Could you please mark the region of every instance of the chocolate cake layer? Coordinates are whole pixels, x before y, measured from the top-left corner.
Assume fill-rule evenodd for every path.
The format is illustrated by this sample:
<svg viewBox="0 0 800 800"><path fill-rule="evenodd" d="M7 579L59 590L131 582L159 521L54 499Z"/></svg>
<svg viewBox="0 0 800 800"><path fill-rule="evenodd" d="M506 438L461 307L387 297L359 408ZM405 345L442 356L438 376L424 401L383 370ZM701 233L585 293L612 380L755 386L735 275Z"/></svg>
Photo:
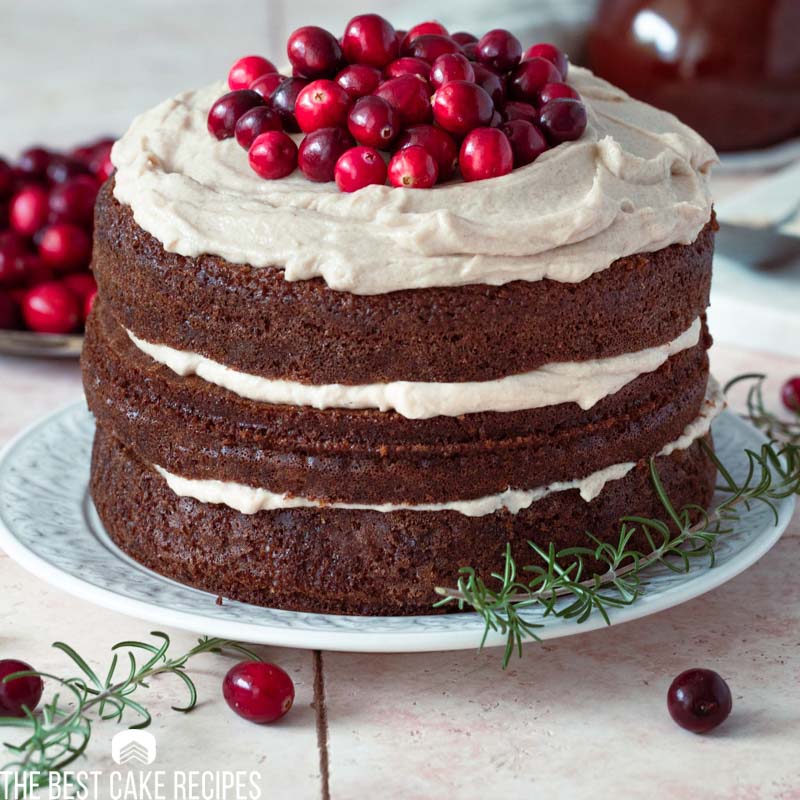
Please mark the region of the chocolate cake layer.
<svg viewBox="0 0 800 800"><path fill-rule="evenodd" d="M443 382L494 379L531 370L551 362L588 360L636 351L673 341L704 311L708 302L715 221L711 220L692 245L673 245L657 252L620 258L606 269L575 285L551 280L424 289L363 296L330 290L321 279L287 282L279 268L251 268L208 255L190 259L168 251L135 223L131 211L112 198L113 181L106 183L97 202L93 267L103 297L120 323L145 340L195 352L245 373L315 384L334 383L359 384L403 380Z"/></svg>
<svg viewBox="0 0 800 800"><path fill-rule="evenodd" d="M83 358L87 402L102 426L126 444L146 464L156 464L182 477L224 480L328 502L417 504L472 499L505 491L508 487L528 489L583 477L602 468L647 457L678 438L686 426L698 416L707 382L709 336L704 328L699 344L668 359L660 369L643 375L586 411L571 403L523 411L411 420L392 412L296 407L253 402L194 376L181 377L137 349L100 301L89 322Z"/></svg>
<svg viewBox="0 0 800 800"><path fill-rule="evenodd" d="M514 516L506 511L482 517L468 517L453 511L426 512L404 511L388 513L323 509L290 509L245 515L224 506L205 504L175 495L157 473L145 466L106 431L101 423L94 444L91 490L97 510L112 539L133 558L160 574L225 597L271 607L317 612L382 615L433 613L436 585L454 586L461 566L473 566L484 577L501 568L507 542L518 564L536 563L528 539L546 548L552 541L557 549L578 545L591 546L586 530L604 541L617 542L621 515L665 516L651 485L647 461L620 480L609 482L597 498L588 504L573 490L553 493ZM691 503L707 506L712 497L715 469L699 443L656 461L664 487L676 507ZM630 545L646 552L646 540L637 534Z"/></svg>

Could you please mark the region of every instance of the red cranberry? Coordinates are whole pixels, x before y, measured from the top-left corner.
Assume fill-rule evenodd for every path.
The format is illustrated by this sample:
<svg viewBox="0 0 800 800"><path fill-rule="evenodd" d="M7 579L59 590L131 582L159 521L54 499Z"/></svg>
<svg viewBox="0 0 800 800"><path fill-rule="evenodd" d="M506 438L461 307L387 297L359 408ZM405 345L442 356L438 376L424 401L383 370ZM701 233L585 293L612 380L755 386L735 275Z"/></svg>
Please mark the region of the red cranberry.
<svg viewBox="0 0 800 800"><path fill-rule="evenodd" d="M471 62L478 62L477 40L473 42L467 42L460 45L461 53Z"/></svg>
<svg viewBox="0 0 800 800"><path fill-rule="evenodd" d="M446 181L452 177L458 165L458 148L454 139L442 129L431 125L424 124L410 127L403 132L397 141L396 146L398 150L411 146L419 145L425 148L437 162L439 180Z"/></svg>
<svg viewBox="0 0 800 800"><path fill-rule="evenodd" d="M277 112L266 106L258 106L244 113L240 118L235 127L235 136L238 144L248 151L255 138L266 131L275 130L282 130L282 122Z"/></svg>
<svg viewBox="0 0 800 800"><path fill-rule="evenodd" d="M681 727L694 733L706 733L721 724L730 714L732 707L732 697L728 685L718 673L707 669L695 668L684 671L674 679L668 690L667 697L668 710L674 721Z"/></svg>
<svg viewBox="0 0 800 800"><path fill-rule="evenodd" d="M0 158L0 199L7 197L13 192L15 181L14 171L6 161Z"/></svg>
<svg viewBox="0 0 800 800"><path fill-rule="evenodd" d="M40 700L43 692L43 682L41 677L34 675L16 678L6 682L2 680L7 676L19 672L27 672L33 669L30 665L22 661L14 659L1 659L0 664L0 716L22 717L26 716L23 706L33 713Z"/></svg>
<svg viewBox="0 0 800 800"><path fill-rule="evenodd" d="M415 39L402 51L405 56L420 58L431 64L441 55L460 52L460 46L447 36L436 34L422 34Z"/></svg>
<svg viewBox="0 0 800 800"><path fill-rule="evenodd" d="M4 233L0 239L0 287L11 288L22 285L26 276L25 243L23 239L14 233Z"/></svg>
<svg viewBox="0 0 800 800"><path fill-rule="evenodd" d="M319 79L308 84L298 95L295 107L295 117L302 131L307 133L325 127L338 127L346 124L347 116L351 103L350 98L346 91L336 82L328 79Z"/></svg>
<svg viewBox="0 0 800 800"><path fill-rule="evenodd" d="M511 74L509 84L509 94L514 99L532 103L537 101L540 90L547 84L558 82L560 78L558 71L549 61L541 58L534 58L522 62Z"/></svg>
<svg viewBox="0 0 800 800"><path fill-rule="evenodd" d="M431 20L417 24L410 29L403 38L401 46L401 51L408 47L413 41L423 35L434 34L434 35L449 36L447 29L440 22Z"/></svg>
<svg viewBox="0 0 800 800"><path fill-rule="evenodd" d="M583 134L587 124L587 115L585 106L580 101L568 98L558 98L548 102L539 109L539 125L551 143L557 144L562 142L576 140Z"/></svg>
<svg viewBox="0 0 800 800"><path fill-rule="evenodd" d="M553 99L560 98L570 98L580 100L580 96L577 91L567 84L563 83L548 83L543 86L539 93L538 98L539 105L543 105Z"/></svg>
<svg viewBox="0 0 800 800"><path fill-rule="evenodd" d="M286 76L280 74L275 72L262 75L251 83L249 89L258 93L264 100L269 101L272 94L283 81L286 80Z"/></svg>
<svg viewBox="0 0 800 800"><path fill-rule="evenodd" d="M83 272L66 275L61 282L83 303L88 296L97 290L97 285L93 275L88 272Z"/></svg>
<svg viewBox="0 0 800 800"><path fill-rule="evenodd" d="M83 299L83 321L86 322L92 310L98 293L96 288L88 293Z"/></svg>
<svg viewBox="0 0 800 800"><path fill-rule="evenodd" d="M513 167L513 153L511 145L507 137L500 129L483 127L474 129L467 134L462 143L459 156L459 164L464 181L480 180L502 176L512 171Z"/></svg>
<svg viewBox="0 0 800 800"><path fill-rule="evenodd" d="M246 720L260 724L275 722L286 714L292 707L296 695L292 680L286 672L276 665L255 661L244 661L230 668L223 681L223 696L231 709Z"/></svg>
<svg viewBox="0 0 800 800"><path fill-rule="evenodd" d="M77 159L55 154L51 159L47 169L47 178L52 183L60 184L80 175L86 175L90 174L90 170L88 166Z"/></svg>
<svg viewBox="0 0 800 800"><path fill-rule="evenodd" d="M212 106L208 115L207 124L209 132L219 140L227 139L234 136L236 124L241 116L250 109L264 104L264 100L256 91L246 89L229 92L218 99Z"/></svg>
<svg viewBox="0 0 800 800"><path fill-rule="evenodd" d="M397 57L399 49L396 33L392 25L382 17L376 14L367 14L354 17L347 24L342 40L342 47L346 60L352 64L363 64L381 69Z"/></svg>
<svg viewBox="0 0 800 800"><path fill-rule="evenodd" d="M92 154L89 163L89 165L96 179L101 183L105 181L114 172L114 168L111 158L111 152L114 144L114 140L103 140L92 147Z"/></svg>
<svg viewBox="0 0 800 800"><path fill-rule="evenodd" d="M455 80L464 80L472 82L475 80L475 73L473 67L466 57L460 54L445 54L435 60L430 70L430 80L433 86L437 88L450 81Z"/></svg>
<svg viewBox="0 0 800 800"><path fill-rule="evenodd" d="M502 116L498 110L494 108L493 112L492 117L490 121L489 126L495 128L500 127L504 120Z"/></svg>
<svg viewBox="0 0 800 800"><path fill-rule="evenodd" d="M55 278L55 273L53 269L45 265L39 256L34 254L27 253L22 257L23 263L23 268L26 287L31 288Z"/></svg>
<svg viewBox="0 0 800 800"><path fill-rule="evenodd" d="M228 75L228 86L233 91L251 88L251 84L260 77L268 73L273 73L277 72L276 67L268 60L260 56L255 55L251 55L240 58L236 61L231 68Z"/></svg>
<svg viewBox="0 0 800 800"><path fill-rule="evenodd" d="M22 305L23 316L26 326L33 331L42 333L65 334L74 331L79 325L81 318L81 310L79 301L71 291L60 282L46 282L31 289L25 294Z"/></svg>
<svg viewBox="0 0 800 800"><path fill-rule="evenodd" d="M35 185L29 185L18 192L11 201L9 217L11 227L22 236L32 236L38 230L46 224L49 211L48 199L49 195L45 188Z"/></svg>
<svg viewBox="0 0 800 800"><path fill-rule="evenodd" d="M96 179L87 175L79 175L62 184L57 186L51 191L49 199L49 207L54 219L60 222L71 222L83 226L90 226L93 220L94 207L98 190L98 184Z"/></svg>
<svg viewBox="0 0 800 800"><path fill-rule="evenodd" d="M503 115L506 121L521 119L534 123L538 123L538 110L531 104L520 101L508 101L503 108Z"/></svg>
<svg viewBox="0 0 800 800"><path fill-rule="evenodd" d="M511 145L514 159L514 168L524 166L532 162L548 148L546 139L536 126L527 120L515 119L504 123L501 128L506 135Z"/></svg>
<svg viewBox="0 0 800 800"><path fill-rule="evenodd" d="M297 165L298 153L297 147L292 139L285 133L281 131L268 131L259 135L253 142L248 154L250 166L260 177L271 180L284 178L293 172Z"/></svg>
<svg viewBox="0 0 800 800"><path fill-rule="evenodd" d="M379 152L373 148L362 146L357 146L345 152L338 160L335 167L335 178L338 188L344 192L353 192L371 184L384 185L387 174L386 166Z"/></svg>
<svg viewBox="0 0 800 800"><path fill-rule="evenodd" d="M547 43L539 43L533 45L526 50L523 56L523 60L527 60L539 57L551 62L559 72L562 81L566 79L568 71L569 61L564 52L554 45Z"/></svg>
<svg viewBox="0 0 800 800"><path fill-rule="evenodd" d="M44 229L38 245L39 253L44 265L60 272L68 272L87 265L91 255L91 242L84 230L70 223L55 223Z"/></svg>
<svg viewBox="0 0 800 800"><path fill-rule="evenodd" d="M392 61L384 70L384 76L388 79L408 74L416 75L427 81L430 71L430 66L428 62L418 58L407 56Z"/></svg>
<svg viewBox="0 0 800 800"><path fill-rule="evenodd" d="M415 75L403 75L396 78L389 79L380 85L374 94L384 99L399 112L402 127L430 121L431 117L431 106L428 83Z"/></svg>
<svg viewBox="0 0 800 800"><path fill-rule="evenodd" d="M34 147L28 149L21 154L17 162L17 168L24 176L36 179L44 179L52 157L52 153L41 147Z"/></svg>
<svg viewBox="0 0 800 800"><path fill-rule="evenodd" d="M115 169L111 159L110 153L106 156L105 156L95 169L95 176L98 181L104 182L113 174Z"/></svg>
<svg viewBox="0 0 800 800"><path fill-rule="evenodd" d="M464 45L478 42L478 37L477 37L471 33L464 31L459 31L451 34L451 37L455 42L462 46Z"/></svg>
<svg viewBox="0 0 800 800"><path fill-rule="evenodd" d="M359 144L381 149L386 149L396 137L400 130L400 114L390 103L378 96L371 95L358 100L350 111L348 118L348 129Z"/></svg>
<svg viewBox="0 0 800 800"><path fill-rule="evenodd" d="M381 72L373 67L358 64L345 67L336 77L336 81L348 94L353 101L370 94L376 89L381 81Z"/></svg>
<svg viewBox="0 0 800 800"><path fill-rule="evenodd" d="M0 329L7 330L14 330L18 328L20 323L20 318L18 306L10 294L0 290Z"/></svg>
<svg viewBox="0 0 800 800"><path fill-rule="evenodd" d="M315 26L304 26L293 32L287 41L287 52L290 62L299 75L310 79L331 77L335 75L341 64L343 56L341 47L335 37L325 29Z"/></svg>
<svg viewBox="0 0 800 800"><path fill-rule="evenodd" d="M783 404L787 409L796 413L800 413L800 376L795 376L787 380L783 385L781 391L781 397Z"/></svg>
<svg viewBox="0 0 800 800"><path fill-rule="evenodd" d="M298 160L298 167L308 179L318 182L334 181L336 163L342 154L356 145L355 141L348 132L340 128L324 128L307 134L299 147Z"/></svg>
<svg viewBox="0 0 800 800"><path fill-rule="evenodd" d="M479 61L487 66L500 72L504 72L509 70L519 63L522 52L521 42L512 33L504 29L492 29L479 39L477 46L477 56Z"/></svg>
<svg viewBox="0 0 800 800"><path fill-rule="evenodd" d="M299 78L285 78L277 87L270 96L268 103L280 115L284 130L295 133L301 131L295 115L295 105L300 92L305 88L308 82Z"/></svg>
<svg viewBox="0 0 800 800"><path fill-rule="evenodd" d="M452 81L437 89L433 98L433 112L436 123L446 130L457 135L463 135L475 128L488 125L492 118L494 107L490 96L476 84L465 81Z"/></svg>
<svg viewBox="0 0 800 800"><path fill-rule="evenodd" d="M477 85L484 89L491 98L494 104L498 107L502 106L506 95L506 91L504 81L495 73L483 64L477 63L473 63L474 80Z"/></svg>
<svg viewBox="0 0 800 800"><path fill-rule="evenodd" d="M424 189L434 187L438 177L438 168L436 160L424 147L417 145L411 145L396 152L392 157L388 166L388 174L389 182L395 187Z"/></svg>

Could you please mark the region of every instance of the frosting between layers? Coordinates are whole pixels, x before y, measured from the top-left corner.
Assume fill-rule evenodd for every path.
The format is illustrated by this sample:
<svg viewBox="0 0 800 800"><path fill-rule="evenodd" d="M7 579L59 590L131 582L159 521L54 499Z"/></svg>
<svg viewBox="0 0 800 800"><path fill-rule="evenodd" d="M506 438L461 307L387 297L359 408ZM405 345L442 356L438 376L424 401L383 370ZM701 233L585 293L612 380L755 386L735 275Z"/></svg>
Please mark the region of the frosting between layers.
<svg viewBox="0 0 800 800"><path fill-rule="evenodd" d="M277 493L233 482L185 478L172 473L157 465L153 466L178 496L193 498L201 502L226 505L244 514L253 514L259 511L303 507L345 509L375 511L384 513L403 510L424 512L453 511L472 517L488 515L504 509L515 514L551 493L578 488L582 499L589 502L598 496L607 482L623 478L637 465L634 461L609 466L580 479L554 483L530 490L508 489L504 492L475 499L427 504L410 505L389 503L377 505L345 503L323 503L319 501ZM706 395L700 415L686 427L680 437L663 448L658 455L666 456L676 451L688 448L694 441L708 433L712 423L725 406L724 397L718 383L710 376Z"/></svg>
<svg viewBox="0 0 800 800"><path fill-rule="evenodd" d="M207 109L226 89L222 83L181 94L140 115L112 151L112 161L117 169L114 197L131 207L136 223L159 240L165 249L191 258L210 253L235 263L282 268L288 282L321 277L332 289L367 295L405 289L472 284L501 285L515 280L579 282L624 256L693 242L712 213L707 174L716 157L712 147L673 116L635 100L582 68L570 67L570 80L588 105L589 125L580 140L554 147L529 165L500 178L469 183L453 181L430 190L407 190L373 185L351 194L341 193L333 183L313 183L297 172L277 182L261 180L248 166L246 152L232 139L219 142L206 131Z"/></svg>
<svg viewBox="0 0 800 800"><path fill-rule="evenodd" d="M601 399L615 393L640 375L658 369L670 356L695 346L699 340L702 324L698 317L684 333L670 343L619 356L576 362L555 362L531 371L494 380L446 383L404 381L359 385L330 384L312 385L292 381L271 379L237 371L201 355L141 340L128 330L128 336L138 349L181 376L194 375L245 398L259 402L318 408L376 409L382 411L395 411L408 419L425 419L440 415L450 416L491 411L506 412L536 408L574 401L585 411Z"/></svg>

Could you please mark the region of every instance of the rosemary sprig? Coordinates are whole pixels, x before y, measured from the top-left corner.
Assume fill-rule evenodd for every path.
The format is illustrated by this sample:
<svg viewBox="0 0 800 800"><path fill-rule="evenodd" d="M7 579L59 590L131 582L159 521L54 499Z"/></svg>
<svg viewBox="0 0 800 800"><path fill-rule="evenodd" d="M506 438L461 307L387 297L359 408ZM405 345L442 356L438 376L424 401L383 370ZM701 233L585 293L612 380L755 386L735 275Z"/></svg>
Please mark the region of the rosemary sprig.
<svg viewBox="0 0 800 800"><path fill-rule="evenodd" d="M646 584L645 568L657 564L677 572L687 573L699 559L714 565L714 544L718 537L731 531L741 508L756 503L766 504L778 520L775 501L800 492L800 415L790 423L767 411L763 401L763 375L744 375L729 382L725 391L743 380L754 380L748 391L746 417L771 439L757 451L745 449L749 467L743 481L737 482L712 449L702 444L721 476L724 500L710 510L692 504L677 510L666 493L653 458L650 462L651 481L664 512L662 519L627 516L621 519L617 544L602 542L586 531L593 546L573 547L556 551L552 543L547 551L528 540L535 562L519 568L507 544L502 573L491 573L490 585L471 567L460 568L455 588L436 587L441 598L434 606L456 603L460 609L471 606L484 620L483 648L490 630L506 636L502 667L506 668L515 649L521 658L524 640L538 640L537 629L543 626L524 617L524 609L540 606L543 617L551 616L585 622L595 609L610 624L608 609L632 605L641 595ZM632 537L640 531L648 545L645 553L631 547ZM605 570L588 575L587 560L603 563Z"/></svg>

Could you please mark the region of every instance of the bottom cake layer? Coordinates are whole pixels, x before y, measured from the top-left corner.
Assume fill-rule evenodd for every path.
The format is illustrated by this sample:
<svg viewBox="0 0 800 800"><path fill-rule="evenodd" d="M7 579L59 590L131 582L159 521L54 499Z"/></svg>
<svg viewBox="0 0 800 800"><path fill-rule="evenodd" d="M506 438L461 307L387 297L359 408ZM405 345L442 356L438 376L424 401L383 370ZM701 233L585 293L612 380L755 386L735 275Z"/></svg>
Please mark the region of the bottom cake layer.
<svg viewBox="0 0 800 800"><path fill-rule="evenodd" d="M321 508L292 508L245 514L223 505L212 505L176 495L154 469L141 463L117 440L98 427L92 461L91 492L99 514L111 538L134 559L165 576L228 598L276 608L343 614L400 615L434 613L435 586L455 586L460 566L473 566L484 578L501 568L507 542L518 564L534 563L536 557L527 544L529 539L546 549L552 541L557 549L591 545L587 530L603 541L617 542L620 516L632 514L664 518L664 511L652 488L648 461L642 461L623 478L609 482L595 499L586 503L575 489L552 493L514 515L506 510L472 518L455 511L373 511ZM710 443L710 434L689 447L655 459L663 485L676 508L687 504L710 505L716 471L700 442ZM644 537L634 538L631 546L646 552Z"/></svg>

